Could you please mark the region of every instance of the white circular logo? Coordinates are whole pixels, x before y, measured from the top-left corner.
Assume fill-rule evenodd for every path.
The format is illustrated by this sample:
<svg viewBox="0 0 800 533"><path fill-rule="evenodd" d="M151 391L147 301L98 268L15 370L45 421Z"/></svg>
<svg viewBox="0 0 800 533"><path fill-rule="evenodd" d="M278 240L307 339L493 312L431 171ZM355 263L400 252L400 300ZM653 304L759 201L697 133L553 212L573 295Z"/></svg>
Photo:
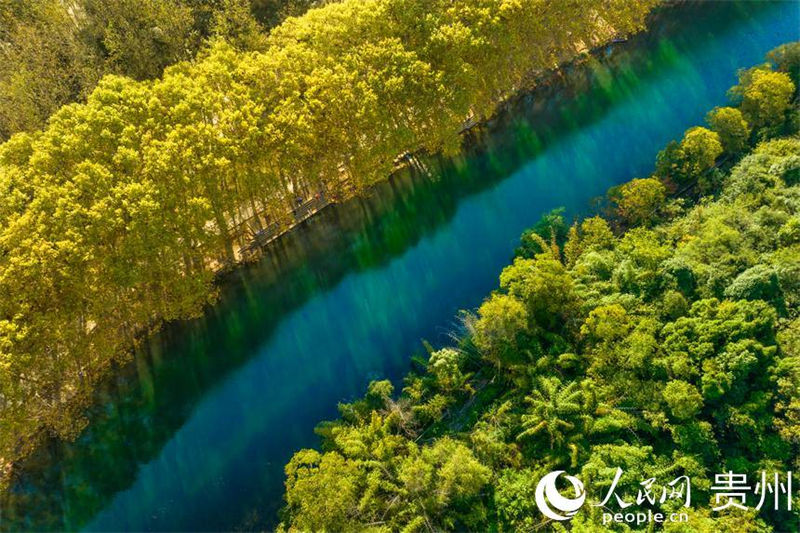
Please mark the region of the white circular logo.
<svg viewBox="0 0 800 533"><path fill-rule="evenodd" d="M568 520L574 516L585 501L586 495L583 484L578 478L566 474L565 477L573 486L576 495L575 499L567 498L561 495L556 486L556 479L566 471L560 470L549 473L544 476L538 484L535 493L535 500L538 507L545 516L554 520L561 521ZM555 511L561 511L562 515Z"/></svg>

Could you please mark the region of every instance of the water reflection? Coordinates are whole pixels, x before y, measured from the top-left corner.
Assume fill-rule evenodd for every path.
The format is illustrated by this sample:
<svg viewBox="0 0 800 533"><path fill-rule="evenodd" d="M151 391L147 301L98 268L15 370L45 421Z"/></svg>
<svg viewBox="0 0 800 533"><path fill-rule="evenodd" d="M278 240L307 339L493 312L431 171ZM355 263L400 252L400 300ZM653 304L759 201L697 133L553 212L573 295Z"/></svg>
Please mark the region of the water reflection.
<svg viewBox="0 0 800 533"><path fill-rule="evenodd" d="M295 449L315 444L312 429L317 422L335 415L335 403L360 394L369 379L387 376L398 379L408 368L410 354L420 350L422 337L441 345L457 309L474 307L493 286L521 231L549 209L563 204L574 214L610 186L650 171L656 151L723 101L737 67L758 62L769 48L797 37L798 4L708 3L667 12L656 33L641 37L566 72L562 79L516 100L470 142L458 158L424 157L422 163L431 173L403 172L365 197L326 210L274 244L261 262L231 274L223 285L219 302L202 319L171 325L141 348L134 361L105 385L89 415L91 424L75 443L50 442L31 458L2 504L1 529L218 529L270 527L281 501L283 465Z"/></svg>

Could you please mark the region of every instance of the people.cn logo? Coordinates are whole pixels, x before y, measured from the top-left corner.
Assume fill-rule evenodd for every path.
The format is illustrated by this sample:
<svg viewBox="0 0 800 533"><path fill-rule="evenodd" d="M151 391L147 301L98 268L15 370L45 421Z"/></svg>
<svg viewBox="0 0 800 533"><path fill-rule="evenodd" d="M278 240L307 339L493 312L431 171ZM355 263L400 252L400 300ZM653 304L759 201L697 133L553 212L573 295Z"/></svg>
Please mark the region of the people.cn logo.
<svg viewBox="0 0 800 533"><path fill-rule="evenodd" d="M583 504L586 498L586 494L583 483L576 477L568 475L562 470L551 472L543 477L538 484L535 493L535 501L540 511L546 516L551 519L559 521L563 521L571 519L577 512ZM571 483L575 493L576 498L567 498L561 495L556 485L556 481L561 474L565 474L565 479Z"/></svg>

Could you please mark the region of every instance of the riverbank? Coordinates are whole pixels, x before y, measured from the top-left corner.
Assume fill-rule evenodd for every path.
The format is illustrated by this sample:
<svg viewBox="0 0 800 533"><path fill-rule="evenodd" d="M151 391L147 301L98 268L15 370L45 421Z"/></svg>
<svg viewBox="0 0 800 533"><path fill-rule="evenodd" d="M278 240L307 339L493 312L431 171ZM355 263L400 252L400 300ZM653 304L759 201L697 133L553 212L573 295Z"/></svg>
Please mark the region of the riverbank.
<svg viewBox="0 0 800 533"><path fill-rule="evenodd" d="M198 60L169 68L162 79L143 84L112 76L101 82L85 104L70 106L53 116L44 132L17 136L2 147L4 187L12 191L0 212L4 253L0 281L0 291L18 296L0 301L5 354L7 359L0 445L5 479L10 463L30 450L32 435L45 432L73 439L86 424L80 413L94 385L142 336L166 321L197 316L214 297L216 265L235 263L234 239L230 232L249 205L254 212L272 205L272 223L285 216L284 207L316 190L359 192L386 176L398 151L418 146L458 148L457 130L468 112L488 112L522 74L568 51L576 40L588 41L609 27L637 29L651 3L620 6L600 2L594 10L547 4L535 22L549 25L546 39L524 22L534 14L525 10L494 19L490 28L479 23L466 5L458 9L425 1L418 6L444 26L461 22L462 17L486 53L473 57L436 53L435 38L425 33L397 48L386 37L417 32L416 18L397 17L392 3L339 2L313 10L272 30L268 51L243 54L219 42ZM369 17L385 17L392 26L368 22ZM341 77L321 75L334 64ZM471 68L491 75L462 77ZM395 75L402 77L399 87L383 78ZM329 24L330 15L344 13L336 25ZM353 142L352 131L372 141ZM549 42L566 31L572 39ZM567 29L558 21L567 18L573 22ZM360 29L381 28L378 36ZM370 84L351 83L366 76Z"/></svg>
<svg viewBox="0 0 800 533"><path fill-rule="evenodd" d="M586 89L575 82L574 73L588 62L607 62L615 47L622 46L631 38L631 34L621 35L610 33L605 40L593 44L591 48L581 47L578 57L560 61L557 67L543 71L532 72L525 84L499 102L492 114L479 120L472 118L466 121L459 132L462 150L480 145L480 138L486 135L485 129L503 127L497 123L499 117L513 113L514 106L519 106L522 100L546 100L565 90L569 84L572 91ZM286 211L283 220L294 220L287 225L282 226L265 218L261 229L251 226L253 219L260 217L264 218L264 214L254 215L236 225L247 228L235 240L244 244L237 249L234 262L218 266L218 283L223 283L227 274L244 264L260 261L263 253L275 241L298 228L305 222L331 206L348 202L352 197L336 198L319 193L309 198L298 198L296 206ZM394 170L383 180L372 185L356 196L367 197L381 194L377 190L384 188L386 182L401 179L410 174L420 177L431 176L431 171L427 167L425 161L436 155L420 149L400 154L395 160ZM666 10L677 9L677 5L671 3L652 13L646 25L657 24L659 18L665 16ZM247 235L252 235L251 239L247 241ZM583 82L587 79L584 75Z"/></svg>
<svg viewBox="0 0 800 533"><path fill-rule="evenodd" d="M335 416L335 403L361 394L368 379L383 376L401 377L408 369L408 355L421 350L420 337L440 346L458 309L473 308L491 288L522 231L553 206L564 205L570 214L584 210L589 199L615 184L650 171L657 149L699 120L708 108L722 103L736 66L758 61L784 29L774 9L753 5L742 14L717 4L705 5L690 16L677 18L666 33L641 35L641 41L612 56L611 63L589 63L582 70L587 81L552 98L533 100L484 130L480 143L457 157L424 160L433 177L386 182L385 193L334 206L275 244L263 261L232 272L218 303L196 321L171 324L144 344L134 362L105 385L87 415L92 422L76 442L49 442L21 472L3 512L9 526L24 517L59 524L25 529L234 529L255 508L263 519L281 498L282 466L294 450L314 444L313 425ZM608 151L608 138L617 139L617 150Z"/></svg>
<svg viewBox="0 0 800 533"><path fill-rule="evenodd" d="M472 143L476 143L483 134L481 130L496 122L496 117L510 113L521 99L546 99L563 90L568 81L565 77L565 70L574 71L589 61L606 61L613 52L613 48L627 42L632 34L616 34L609 28L607 34L588 46L582 43L576 47L578 56L560 60L555 68L531 72L522 86L516 88L506 97L500 100L490 116L480 118L472 117L465 121L458 134L461 139L461 149ZM232 263L220 265L219 274L235 269L244 263L258 261L263 250L276 240L329 206L346 202L350 197L329 197L323 192L319 192L308 198L298 197L296 205L286 211L281 219L284 224L272 221L265 212L253 215L235 224L242 229L233 239L242 246L237 249ZM394 168L384 181L389 181L404 173L411 172L423 175L431 175L423 160L433 155L422 149L399 154L394 161ZM669 10L678 8L678 4L668 4L649 14L646 26L657 24L659 19ZM357 195L368 196L375 194L375 189L384 185L379 181Z"/></svg>
<svg viewBox="0 0 800 533"><path fill-rule="evenodd" d="M355 197L331 201L310 213L304 213L298 222L284 229L266 242L251 241L247 246L258 243L257 252L237 257L237 261L220 267L215 274L214 284L219 287L241 283L242 274L241 269L265 261L275 267L259 274L264 284L278 283L285 274L301 267L306 261L319 261L328 254L345 246L336 234L351 234L370 220L386 216L396 207L398 202L419 205L421 195L429 203L437 196L430 191L430 184L426 184L434 174L441 176L441 162L438 155L421 150L401 156L393 173ZM524 108L530 108L530 101L548 102L560 94L562 98L581 93L589 88L591 68L587 64L612 61L612 47L636 47L635 40L629 43L615 35L609 35L609 42L582 53L580 57L560 64L558 68L539 73L528 80L526 87L505 100L498 107L497 112L484 121L473 122L459 133L465 153L473 153L482 150L482 141L494 132L508 128L512 116ZM447 196L452 197L453 210L458 197L471 195L496 183L495 179L483 175L466 181L462 178L449 180ZM137 344L144 343L161 328L154 325L137 335ZM540 120L550 122L557 119L555 111L549 112L537 104ZM110 382L116 381L112 376L119 372L130 374L132 367L126 372L119 365L127 365L127 357L112 366ZM5 482L9 481L14 465L8 461ZM51 442L50 437L40 435L41 445L48 447ZM665 6L655 17L663 16L664 10L675 8ZM419 222L420 229L427 227L430 223ZM101 376L98 381L109 381L109 376ZM293 210L288 210L287 217L293 218ZM297 233L306 233L299 239Z"/></svg>
<svg viewBox="0 0 800 533"><path fill-rule="evenodd" d="M710 507L713 474L735 465L737 472L757 472L768 462L778 478L798 465L800 421L792 410L800 401L800 279L799 184L796 91L796 61L779 61L755 72L774 83L770 96L749 92L750 78L742 75L740 89L746 96L741 108L725 107L726 113L743 118L744 144L721 145L730 128L715 122L716 130L689 128L682 145L699 131L709 138L710 155L699 165L698 153L681 155L675 165L690 170L677 178L673 168L660 164L652 177L629 181L609 195L614 217L577 219L573 225L552 216L524 234L522 245L476 313L464 317L465 331L403 378L399 396L390 380L371 381L364 398L339 406L340 419L319 425L320 449L300 449L286 466L286 501L280 531L359 530L370 527L398 530L510 531L542 529L559 516L530 497L541 477L568 470L587 482L586 500L601 502L608 482L615 487L623 471L629 474L616 490L627 495L648 483L685 479L692 487L694 507L686 496L685 520L708 531L797 530L800 516L792 510L791 496L770 508L733 517ZM592 512L587 504L573 522L585 529L605 528L614 509ZM677 184L695 191L669 203L665 191ZM768 122L752 111L768 101L777 109ZM626 206L630 198L645 208L634 216ZM723 171L717 166L723 153L734 160ZM619 508L633 506L619 497ZM800 51L799 41L787 57Z"/></svg>

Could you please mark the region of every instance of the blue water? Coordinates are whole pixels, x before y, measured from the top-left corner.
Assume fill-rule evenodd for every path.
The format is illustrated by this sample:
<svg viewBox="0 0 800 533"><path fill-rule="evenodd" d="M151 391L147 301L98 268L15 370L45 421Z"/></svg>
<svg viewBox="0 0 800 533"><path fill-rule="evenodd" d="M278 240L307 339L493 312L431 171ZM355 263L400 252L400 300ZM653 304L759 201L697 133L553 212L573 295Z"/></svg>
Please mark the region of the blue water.
<svg viewBox="0 0 800 533"><path fill-rule="evenodd" d="M316 423L336 416L336 403L360 396L371 379L392 378L396 383L409 368L411 354L423 352L423 338L440 347L457 327L456 312L476 307L497 284L497 276L509 260L521 232L554 207L565 206L569 216L589 212L590 200L614 185L651 172L657 151L692 125L701 124L707 110L726 103L726 90L736 82L736 68L758 64L773 46L799 38L800 3L730 3L676 8L662 16L652 34L634 39L605 58L574 69L566 85L518 100L457 159L425 158L433 176L400 178L367 198L334 208L275 246L259 264L236 273L223 290L220 303L200 320L174 326L145 346L127 375L111 385L90 414L91 425L76 443L53 445L15 488L16 497L6 513L17 526L98 530L208 530L261 527L274 524L282 493L283 467L295 450L318 444L312 430Z"/></svg>

